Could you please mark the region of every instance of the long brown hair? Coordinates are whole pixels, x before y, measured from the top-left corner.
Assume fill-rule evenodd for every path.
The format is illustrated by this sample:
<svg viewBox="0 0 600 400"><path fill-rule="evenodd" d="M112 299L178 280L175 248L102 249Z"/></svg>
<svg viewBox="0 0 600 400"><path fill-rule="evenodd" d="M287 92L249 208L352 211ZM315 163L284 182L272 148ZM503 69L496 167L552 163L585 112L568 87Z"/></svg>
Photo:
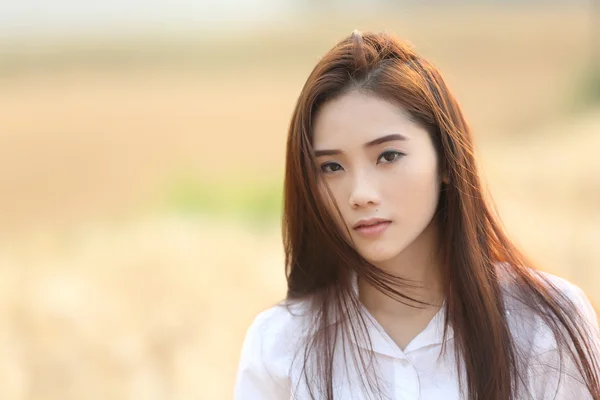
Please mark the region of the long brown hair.
<svg viewBox="0 0 600 400"><path fill-rule="evenodd" d="M445 327L452 326L457 364L462 360L470 400L511 400L520 395L519 388L526 378L519 357L519 350L510 332L500 276L510 276L513 287L518 288L519 301L543 320L551 330L561 351L566 350L577 366L583 381L595 400L600 397L600 377L591 330L586 329L585 319L576 306L519 251L506 235L480 182L470 130L458 104L435 67L416 53L412 48L387 33L376 34L354 31L325 54L310 74L298 99L290 124L287 145L284 197L283 236L286 260L287 301L309 300L313 330L304 347L304 377L311 380L308 365L313 365L316 381L312 380L309 389L313 398L334 399L333 362L335 343L341 337L344 342L349 336L368 341L357 294L352 290L352 276L358 276L399 301L409 304L419 303L396 288L412 283L386 272L365 261L345 239L318 190L319 181L312 142L314 117L324 103L351 90L358 90L393 102L407 110L413 119L427 129L436 149L441 168L447 173L450 183L442 186L436 216L440 231L440 251L446 303ZM377 378L372 376L361 382L370 389L378 388ZM329 323L345 316L349 318L350 325ZM366 368L367 360L361 355L357 360Z"/></svg>

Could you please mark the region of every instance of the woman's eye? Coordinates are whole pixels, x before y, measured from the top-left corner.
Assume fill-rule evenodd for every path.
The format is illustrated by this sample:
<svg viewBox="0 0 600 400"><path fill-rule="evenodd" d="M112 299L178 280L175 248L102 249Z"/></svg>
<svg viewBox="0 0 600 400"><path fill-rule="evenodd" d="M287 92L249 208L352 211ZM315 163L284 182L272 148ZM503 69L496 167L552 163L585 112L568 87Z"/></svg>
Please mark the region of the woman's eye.
<svg viewBox="0 0 600 400"><path fill-rule="evenodd" d="M403 154L396 151L387 151L383 153L382 153L379 158L382 162L387 163L391 163L399 159Z"/></svg>
<svg viewBox="0 0 600 400"><path fill-rule="evenodd" d="M341 165L340 165L336 163L326 163L321 166L321 171L324 173L329 173L337 171L342 169Z"/></svg>

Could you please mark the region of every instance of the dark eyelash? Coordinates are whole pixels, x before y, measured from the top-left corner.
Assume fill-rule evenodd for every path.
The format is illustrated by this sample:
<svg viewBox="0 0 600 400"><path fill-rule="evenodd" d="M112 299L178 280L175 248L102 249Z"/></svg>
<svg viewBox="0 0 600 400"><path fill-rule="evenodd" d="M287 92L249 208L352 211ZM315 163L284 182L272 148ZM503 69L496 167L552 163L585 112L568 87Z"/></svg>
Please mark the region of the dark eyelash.
<svg viewBox="0 0 600 400"><path fill-rule="evenodd" d="M388 163L392 163L397 161L406 154L393 150L387 150L389 151L385 151L379 155L378 160L383 156L387 154L396 154L397 156L394 160L390 161L385 161Z"/></svg>
<svg viewBox="0 0 600 400"><path fill-rule="evenodd" d="M320 171L323 173L328 173L337 172L335 171L324 171L323 169L328 166L333 165L340 165L337 163L332 162L328 162L323 164L320 166Z"/></svg>

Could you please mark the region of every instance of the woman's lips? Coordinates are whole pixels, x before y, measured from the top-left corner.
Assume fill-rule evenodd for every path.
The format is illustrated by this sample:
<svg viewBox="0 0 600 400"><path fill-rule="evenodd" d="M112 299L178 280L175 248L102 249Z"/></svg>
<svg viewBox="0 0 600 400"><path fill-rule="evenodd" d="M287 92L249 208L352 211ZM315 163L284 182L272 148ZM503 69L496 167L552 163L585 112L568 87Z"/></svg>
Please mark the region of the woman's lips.
<svg viewBox="0 0 600 400"><path fill-rule="evenodd" d="M363 236L368 237L375 237L383 233L388 227L391 223L391 221L384 221L368 226L361 226L354 229Z"/></svg>

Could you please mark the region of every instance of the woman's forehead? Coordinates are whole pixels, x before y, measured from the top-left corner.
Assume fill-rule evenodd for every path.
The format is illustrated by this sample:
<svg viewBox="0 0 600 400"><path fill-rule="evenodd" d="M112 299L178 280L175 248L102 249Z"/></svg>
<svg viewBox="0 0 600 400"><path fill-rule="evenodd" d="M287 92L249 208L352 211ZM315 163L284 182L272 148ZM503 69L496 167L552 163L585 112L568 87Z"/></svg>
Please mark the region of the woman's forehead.
<svg viewBox="0 0 600 400"><path fill-rule="evenodd" d="M424 130L410 118L408 112L398 105L378 97L357 92L349 92L324 104L317 114L313 126L313 145L317 148L329 149L347 147L362 146L383 136L394 134L400 135L407 141L421 134Z"/></svg>

